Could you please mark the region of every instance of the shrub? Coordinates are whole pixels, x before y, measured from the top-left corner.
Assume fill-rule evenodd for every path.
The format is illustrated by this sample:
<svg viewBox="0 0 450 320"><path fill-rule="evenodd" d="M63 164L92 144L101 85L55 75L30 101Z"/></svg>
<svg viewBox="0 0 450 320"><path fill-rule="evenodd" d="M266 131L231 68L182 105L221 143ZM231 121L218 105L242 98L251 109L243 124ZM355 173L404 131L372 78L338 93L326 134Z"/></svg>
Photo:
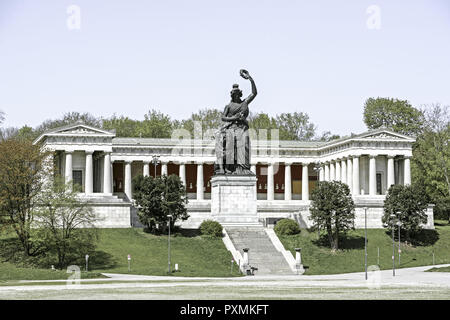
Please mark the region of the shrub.
<svg viewBox="0 0 450 320"><path fill-rule="evenodd" d="M291 219L284 218L284 219L279 220L276 224L274 228L274 231L279 235L292 235L300 233L300 228L297 222Z"/></svg>
<svg viewBox="0 0 450 320"><path fill-rule="evenodd" d="M222 237L222 231L223 227L222 226L219 222L211 220L206 220L201 223L200 228L201 234L204 235L215 237Z"/></svg>

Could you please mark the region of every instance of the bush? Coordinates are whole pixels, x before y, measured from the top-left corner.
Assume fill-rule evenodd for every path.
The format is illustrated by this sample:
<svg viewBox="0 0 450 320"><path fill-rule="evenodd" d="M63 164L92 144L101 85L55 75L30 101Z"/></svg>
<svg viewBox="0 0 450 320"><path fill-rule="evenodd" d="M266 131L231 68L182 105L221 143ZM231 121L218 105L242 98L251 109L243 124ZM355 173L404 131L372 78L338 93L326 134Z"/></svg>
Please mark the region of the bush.
<svg viewBox="0 0 450 320"><path fill-rule="evenodd" d="M215 237L222 237L222 231L223 227L222 226L219 222L211 220L206 220L201 223L200 228L201 234L204 235Z"/></svg>
<svg viewBox="0 0 450 320"><path fill-rule="evenodd" d="M277 235L292 235L300 233L300 228L297 222L291 219L289 219L285 218L278 221L275 226L274 229Z"/></svg>

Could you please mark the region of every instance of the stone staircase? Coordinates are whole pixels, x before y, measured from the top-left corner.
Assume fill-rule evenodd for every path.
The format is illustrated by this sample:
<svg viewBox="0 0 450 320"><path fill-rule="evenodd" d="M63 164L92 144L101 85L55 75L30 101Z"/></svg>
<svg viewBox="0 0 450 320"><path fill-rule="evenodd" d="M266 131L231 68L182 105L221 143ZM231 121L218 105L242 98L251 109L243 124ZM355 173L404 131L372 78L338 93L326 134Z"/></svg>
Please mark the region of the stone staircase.
<svg viewBox="0 0 450 320"><path fill-rule="evenodd" d="M249 265L259 269L254 273L257 275L291 275L295 273L290 268L282 253L277 250L266 233L263 227L226 227L226 230L235 248L243 255L243 248L249 248Z"/></svg>

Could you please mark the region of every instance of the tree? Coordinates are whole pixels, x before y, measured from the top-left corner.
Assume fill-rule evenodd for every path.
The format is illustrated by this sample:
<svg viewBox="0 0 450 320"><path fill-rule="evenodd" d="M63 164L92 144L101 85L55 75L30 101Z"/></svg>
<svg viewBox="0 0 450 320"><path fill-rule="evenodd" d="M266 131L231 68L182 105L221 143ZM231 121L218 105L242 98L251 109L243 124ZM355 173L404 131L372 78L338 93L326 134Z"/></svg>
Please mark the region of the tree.
<svg viewBox="0 0 450 320"><path fill-rule="evenodd" d="M280 140L287 140L308 141L312 140L315 135L316 130L316 126L309 121L309 117L306 113L300 112L295 112L293 113L284 113L277 115L275 121L277 126L280 130Z"/></svg>
<svg viewBox="0 0 450 320"><path fill-rule="evenodd" d="M345 234L348 230L353 228L354 220L355 216L354 211L354 203L351 196L349 188L346 184L338 181L333 181L329 182L325 181L323 182L319 182L318 187L314 189L311 195L311 201L312 201L310 210L311 214L311 218L316 228L325 229L330 245L333 250L337 250L339 247L339 238L340 234Z"/></svg>
<svg viewBox="0 0 450 320"><path fill-rule="evenodd" d="M190 131L191 137L195 137L200 133L196 133L195 130L199 130L195 126L195 121L200 122L203 135L211 135L220 128L223 124L221 119L222 117L222 111L212 108L205 108L196 113L192 113L191 117L187 120L183 120L178 124L173 127L184 129Z"/></svg>
<svg viewBox="0 0 450 320"><path fill-rule="evenodd" d="M383 127L385 127L399 133L412 136L416 136L421 133L424 120L423 117L423 113L419 110L410 105L408 101L389 98L379 98L370 98L366 100L364 108L364 122L369 129L377 129Z"/></svg>
<svg viewBox="0 0 450 320"><path fill-rule="evenodd" d="M3 121L5 120L5 113L4 112L0 110L0 124L4 122Z"/></svg>
<svg viewBox="0 0 450 320"><path fill-rule="evenodd" d="M406 240L410 239L411 234L420 231L422 228L421 224L426 224L427 218L425 212L428 206L429 201L428 197L424 191L422 186L414 185L392 185L388 190L384 204L384 214L382 218L382 221L385 227L392 229L392 223L396 224L399 220L401 223L401 230L405 232ZM395 215L394 220L389 216Z"/></svg>
<svg viewBox="0 0 450 320"><path fill-rule="evenodd" d="M321 136L316 137L316 139L314 139L322 142L326 142L338 139L342 138L341 137L341 136L337 134L332 134L331 131L326 131L322 133Z"/></svg>
<svg viewBox="0 0 450 320"><path fill-rule="evenodd" d="M82 257L93 252L95 248L95 242L97 238L97 233L95 227L96 217L91 208L88 202L79 199L77 195L78 191L75 185L72 189L69 185L64 184L62 178L56 178L54 184L51 188L47 188L39 197L39 204L36 210L36 226L38 231L36 237L45 247L45 254L56 255L57 259L56 267L63 268L77 261Z"/></svg>
<svg viewBox="0 0 450 320"><path fill-rule="evenodd" d="M121 116L119 117L114 114L111 118L102 120L103 129L108 130L115 130L116 136L121 137L139 137L138 130L138 120L133 120L127 117Z"/></svg>
<svg viewBox="0 0 450 320"><path fill-rule="evenodd" d="M38 196L42 190L46 178L50 173L48 169L49 153L40 150L39 146L33 145L30 141L13 139L0 142L0 213L5 219L7 223L13 227L22 245L26 255L31 256L39 254L41 249L39 246L34 246L31 235L31 227L34 220L34 214Z"/></svg>
<svg viewBox="0 0 450 320"><path fill-rule="evenodd" d="M172 133L173 125L170 117L163 113L155 110L151 110L146 114L144 116L145 120L139 123L137 132L139 136L143 137L154 138L170 138Z"/></svg>
<svg viewBox="0 0 450 320"><path fill-rule="evenodd" d="M426 192L430 198L431 202L435 204L434 212L437 217L450 219L450 147L449 143L450 137L450 115L448 106L442 106L438 104L434 104L423 110L425 120L424 129L421 135L418 137L413 149L412 168L412 174L413 182L424 186Z"/></svg>
<svg viewBox="0 0 450 320"><path fill-rule="evenodd" d="M134 178L134 198L138 207L138 216L141 223L146 226L146 231L154 233L167 230L168 215L172 215L171 228L175 222L179 220L186 221L189 217L185 206L188 202L185 188L182 182L178 176L174 175L167 176L165 175L154 178L150 176L143 177L142 174Z"/></svg>
<svg viewBox="0 0 450 320"><path fill-rule="evenodd" d="M35 137L37 137L41 134L52 129L64 126L73 124L77 122L81 122L87 125L100 128L102 127L102 120L93 116L89 113L69 112L64 114L62 118L53 120L46 120L34 130L35 132Z"/></svg>

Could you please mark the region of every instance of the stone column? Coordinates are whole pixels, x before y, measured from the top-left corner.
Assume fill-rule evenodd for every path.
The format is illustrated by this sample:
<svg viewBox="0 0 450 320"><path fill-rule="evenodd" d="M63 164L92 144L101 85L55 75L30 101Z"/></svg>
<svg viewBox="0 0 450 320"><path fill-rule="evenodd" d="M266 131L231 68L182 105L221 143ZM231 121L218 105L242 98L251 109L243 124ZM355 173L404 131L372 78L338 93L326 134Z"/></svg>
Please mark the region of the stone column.
<svg viewBox="0 0 450 320"><path fill-rule="evenodd" d="M149 168L150 161L144 161L143 164L143 176L145 177L150 175L150 166Z"/></svg>
<svg viewBox="0 0 450 320"><path fill-rule="evenodd" d="M353 193L353 165L352 158L349 156L347 159L347 183L349 187L351 193Z"/></svg>
<svg viewBox="0 0 450 320"><path fill-rule="evenodd" d="M387 156L387 188L388 190L391 186L391 185L395 184L394 165L394 157L392 156Z"/></svg>
<svg viewBox="0 0 450 320"><path fill-rule="evenodd" d="M273 163L269 163L268 165L267 172L267 200L271 200L270 201L274 200L274 165Z"/></svg>
<svg viewBox="0 0 450 320"><path fill-rule="evenodd" d="M72 165L72 156L73 152L71 151L66 151L65 154L65 183L69 185L68 186L69 190L72 190L73 170Z"/></svg>
<svg viewBox="0 0 450 320"><path fill-rule="evenodd" d="M376 156L372 155L370 155L369 158L369 195L374 196L372 195L376 195Z"/></svg>
<svg viewBox="0 0 450 320"><path fill-rule="evenodd" d="M131 161L126 161L125 164L125 168L124 187L125 193L130 200L132 199L132 188L131 169Z"/></svg>
<svg viewBox="0 0 450 320"><path fill-rule="evenodd" d="M185 187L186 185L186 176L185 163L181 163L180 161L179 168L179 175L180 179L182 182Z"/></svg>
<svg viewBox="0 0 450 320"><path fill-rule="evenodd" d="M324 181L330 181L330 163L326 163L324 167Z"/></svg>
<svg viewBox="0 0 450 320"><path fill-rule="evenodd" d="M348 184L347 183L347 162L346 158L343 158L341 164L341 182Z"/></svg>
<svg viewBox="0 0 450 320"><path fill-rule="evenodd" d="M410 185L411 183L411 178L410 161L410 157L405 157L404 160L404 185Z"/></svg>
<svg viewBox="0 0 450 320"><path fill-rule="evenodd" d="M197 162L197 200L203 200L204 198L204 190L203 171L203 163L201 162Z"/></svg>
<svg viewBox="0 0 450 320"><path fill-rule="evenodd" d="M166 162L161 162L161 175L166 175L166 176L168 175L168 171L167 167L168 163Z"/></svg>
<svg viewBox="0 0 450 320"><path fill-rule="evenodd" d="M337 159L335 163L335 180L337 181L341 181L341 160L339 159Z"/></svg>
<svg viewBox="0 0 450 320"><path fill-rule="evenodd" d="M336 179L335 170L336 166L335 168L335 162L333 161L334 162L330 162L330 181L334 181Z"/></svg>
<svg viewBox="0 0 450 320"><path fill-rule="evenodd" d="M107 151L104 155L104 171L103 190L104 188L103 193L107 194L111 194L111 162L110 153L108 152Z"/></svg>
<svg viewBox="0 0 450 320"><path fill-rule="evenodd" d="M325 166L320 166L319 173L319 181L324 181L324 174Z"/></svg>
<svg viewBox="0 0 450 320"><path fill-rule="evenodd" d="M360 195L360 191L359 168L359 156L354 156L353 159L353 180L353 195Z"/></svg>
<svg viewBox="0 0 450 320"><path fill-rule="evenodd" d="M302 200L304 201L308 201L309 199L309 184L308 167L308 163L302 163Z"/></svg>
<svg viewBox="0 0 450 320"><path fill-rule="evenodd" d="M92 194L93 192L93 151L85 151L85 194Z"/></svg>
<svg viewBox="0 0 450 320"><path fill-rule="evenodd" d="M285 187L284 191L285 195L285 200L290 200L292 199L291 184L291 163L285 163Z"/></svg>

